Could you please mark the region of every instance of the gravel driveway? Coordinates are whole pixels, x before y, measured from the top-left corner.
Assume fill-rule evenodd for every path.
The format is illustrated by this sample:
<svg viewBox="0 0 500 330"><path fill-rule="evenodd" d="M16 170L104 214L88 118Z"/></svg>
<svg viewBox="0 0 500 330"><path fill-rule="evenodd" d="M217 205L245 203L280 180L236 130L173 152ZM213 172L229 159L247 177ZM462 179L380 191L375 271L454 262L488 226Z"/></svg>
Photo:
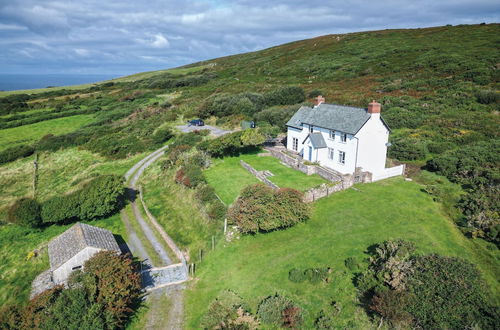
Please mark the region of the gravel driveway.
<svg viewBox="0 0 500 330"><path fill-rule="evenodd" d="M199 126L179 125L180 126L175 126L184 133L187 133L199 130L210 130L213 135L217 136L221 136L232 132L233 131L226 130L213 126L209 125Z"/></svg>

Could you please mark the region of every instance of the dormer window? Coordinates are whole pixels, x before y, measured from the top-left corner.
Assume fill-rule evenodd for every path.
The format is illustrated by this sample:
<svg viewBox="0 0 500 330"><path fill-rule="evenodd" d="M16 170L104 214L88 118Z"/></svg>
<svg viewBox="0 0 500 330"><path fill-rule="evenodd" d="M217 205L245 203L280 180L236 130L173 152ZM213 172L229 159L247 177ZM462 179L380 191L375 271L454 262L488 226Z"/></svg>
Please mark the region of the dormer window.
<svg viewBox="0 0 500 330"><path fill-rule="evenodd" d="M334 140L335 140L335 131L331 130L329 132L329 139Z"/></svg>
<svg viewBox="0 0 500 330"><path fill-rule="evenodd" d="M347 140L347 135L346 133L342 133L341 136L341 142L345 143Z"/></svg>
<svg viewBox="0 0 500 330"><path fill-rule="evenodd" d="M313 133L314 127L313 125L310 125L309 128L310 133Z"/></svg>

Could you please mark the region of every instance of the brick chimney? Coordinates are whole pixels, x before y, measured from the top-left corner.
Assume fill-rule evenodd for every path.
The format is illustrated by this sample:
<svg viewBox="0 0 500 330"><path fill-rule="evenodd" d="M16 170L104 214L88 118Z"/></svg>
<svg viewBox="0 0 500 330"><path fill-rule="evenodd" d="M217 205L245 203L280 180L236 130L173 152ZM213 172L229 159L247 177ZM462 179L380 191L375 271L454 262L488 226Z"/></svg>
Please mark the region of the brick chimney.
<svg viewBox="0 0 500 330"><path fill-rule="evenodd" d="M376 102L374 99L368 106L368 113L373 114L379 114L381 111L381 104Z"/></svg>
<svg viewBox="0 0 500 330"><path fill-rule="evenodd" d="M319 97L318 95L315 101L315 106L319 106L320 104L325 102L325 98L323 96L319 95Z"/></svg>

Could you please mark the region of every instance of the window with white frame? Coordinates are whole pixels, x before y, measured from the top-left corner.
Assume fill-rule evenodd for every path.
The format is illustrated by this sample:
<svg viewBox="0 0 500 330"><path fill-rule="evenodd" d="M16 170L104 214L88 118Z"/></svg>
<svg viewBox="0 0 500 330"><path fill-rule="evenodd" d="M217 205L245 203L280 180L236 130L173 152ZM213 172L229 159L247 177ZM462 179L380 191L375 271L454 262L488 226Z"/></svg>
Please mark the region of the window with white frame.
<svg viewBox="0 0 500 330"><path fill-rule="evenodd" d="M334 140L335 140L335 131L331 130L329 132L329 139Z"/></svg>
<svg viewBox="0 0 500 330"><path fill-rule="evenodd" d="M334 160L334 149L332 148L328 148L328 159L330 160Z"/></svg>
<svg viewBox="0 0 500 330"><path fill-rule="evenodd" d="M310 125L309 128L310 133L313 133L314 127L313 125Z"/></svg>
<svg viewBox="0 0 500 330"><path fill-rule="evenodd" d="M294 151L297 151L298 149L298 138L292 138L292 147Z"/></svg>
<svg viewBox="0 0 500 330"><path fill-rule="evenodd" d="M341 164L345 164L345 152L341 151L339 151L339 163Z"/></svg>
<svg viewBox="0 0 500 330"><path fill-rule="evenodd" d="M342 133L341 136L341 142L345 142L344 143L347 141L347 135L346 133Z"/></svg>

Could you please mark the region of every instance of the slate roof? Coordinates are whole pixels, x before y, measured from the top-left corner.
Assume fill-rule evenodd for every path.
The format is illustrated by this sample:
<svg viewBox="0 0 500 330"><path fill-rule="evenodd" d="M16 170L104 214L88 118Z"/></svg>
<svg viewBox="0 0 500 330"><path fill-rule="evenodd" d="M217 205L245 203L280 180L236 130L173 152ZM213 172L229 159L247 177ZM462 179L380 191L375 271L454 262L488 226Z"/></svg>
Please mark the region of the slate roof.
<svg viewBox="0 0 500 330"><path fill-rule="evenodd" d="M285 125L299 129L302 129L302 124L306 124L320 127L355 135L369 119L371 115L367 111L367 109L333 104L329 104L321 103L320 105L314 108L302 106Z"/></svg>
<svg viewBox="0 0 500 330"><path fill-rule="evenodd" d="M51 269L54 270L58 268L86 247L93 247L101 249L115 251L120 253L120 249L112 233L108 230L81 223L77 223L66 231L49 242L48 247L48 251Z"/></svg>
<svg viewBox="0 0 500 330"><path fill-rule="evenodd" d="M312 146L316 149L324 148L328 147L327 146L322 134L320 132L316 132L314 133L310 133L303 142L303 143L309 138L311 141Z"/></svg>

